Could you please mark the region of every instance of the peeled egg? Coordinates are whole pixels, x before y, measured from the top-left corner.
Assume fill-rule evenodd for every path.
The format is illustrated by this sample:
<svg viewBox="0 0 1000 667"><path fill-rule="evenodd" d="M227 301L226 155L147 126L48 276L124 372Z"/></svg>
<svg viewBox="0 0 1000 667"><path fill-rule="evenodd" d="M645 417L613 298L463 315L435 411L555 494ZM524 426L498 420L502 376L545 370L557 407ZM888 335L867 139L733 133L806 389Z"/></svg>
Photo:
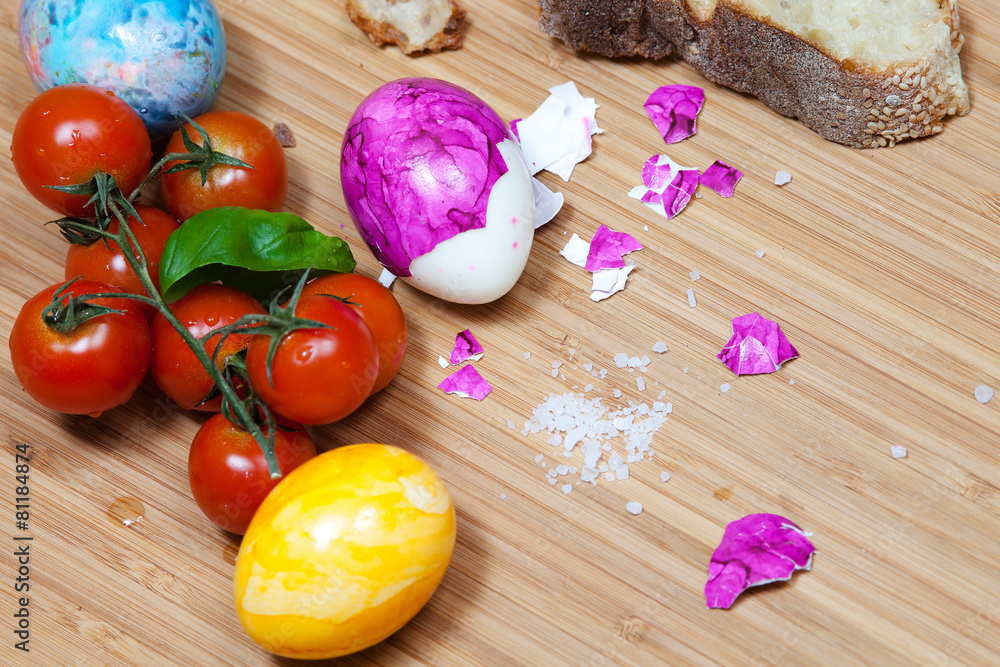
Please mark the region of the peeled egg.
<svg viewBox="0 0 1000 667"><path fill-rule="evenodd" d="M506 294L516 283L526 264L534 235L535 207L531 177L519 147L506 124L483 100L457 85L431 78L409 78L386 83L367 97L353 114L344 137L341 159L341 181L347 206L357 229L380 263L390 272L431 295L457 303L475 304L490 302Z"/></svg>

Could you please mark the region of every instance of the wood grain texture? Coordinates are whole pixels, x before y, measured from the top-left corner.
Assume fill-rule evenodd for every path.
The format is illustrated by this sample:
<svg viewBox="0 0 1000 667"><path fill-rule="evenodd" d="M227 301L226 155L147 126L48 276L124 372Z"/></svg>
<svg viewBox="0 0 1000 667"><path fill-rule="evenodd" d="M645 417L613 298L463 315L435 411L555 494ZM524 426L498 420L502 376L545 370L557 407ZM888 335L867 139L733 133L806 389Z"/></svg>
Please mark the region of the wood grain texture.
<svg viewBox="0 0 1000 667"><path fill-rule="evenodd" d="M1000 389L1000 71L999 20L988 0L970 0L962 6L963 68L972 92L972 111L934 138L867 153L833 144L744 96L708 83L679 61L614 60L572 53L537 30L538 7L528 0L470 0L463 48L418 58L374 46L348 19L340 2L219 0L229 44L227 77L215 108L241 110L294 131L287 209L351 243L362 273L377 275L378 267L350 223L340 191L337 161L343 128L360 99L386 80L415 75L445 78L475 91L507 119L526 116L543 101L548 87L572 80L600 105L593 155L566 182L541 174L568 202L556 219L538 231L527 268L515 290L493 304L471 307L443 303L399 283L393 288L409 317L411 349L395 383L342 423L311 430L322 449L372 440L402 445L430 462L443 476L457 502L459 539L451 569L431 603L397 635L369 650L330 665L1000 665L1000 465L1000 397L982 406L972 394L979 383ZM40 665L293 665L261 651L242 633L231 599L235 540L210 526L189 495L186 472L187 446L204 417L171 407L148 379L130 403L95 419L53 415L24 396L7 361L0 365L3 535L12 535L14 445L32 445L32 652L25 657L11 647L13 559L3 556L0 663ZM654 440L655 459L635 464L629 480L578 486L568 495L549 485L535 455L559 464L545 434L521 435L532 409L551 393L579 390L589 382L601 396L652 403L662 390L675 411ZM812 571L747 594L729 611L706 611L702 594L710 555L728 522L755 511L783 514L813 533L818 550ZM2 159L3 243L0 247L0 337L5 343L23 300L61 278L66 244ZM626 196L647 157L666 150L680 164L705 168L718 157L746 172L733 199L707 192L669 223ZM601 223L632 234L645 245L625 291L597 305L589 300L589 276L557 255L573 231L589 239ZM802 356L772 375L735 378L714 356L729 337L731 318L752 310L777 320ZM695 137L666 149L641 107L651 90L670 82L705 86L708 99ZM0 7L0 146L7 147L18 112L35 94L18 56L15 2ZM483 403L441 394L435 387L446 374L435 361L469 327L487 350L477 368L495 387ZM616 352L652 356L644 392L611 361ZM143 520L127 528L108 513L119 498L135 498L144 506ZM908 447L909 457L895 461L888 452L894 443ZM593 380L585 364L611 370L606 380ZM772 185L779 168L794 175L786 187ZM646 508L638 517L624 511L632 499ZM657 339L670 346L663 356L649 352ZM558 359L564 379L549 372Z"/></svg>

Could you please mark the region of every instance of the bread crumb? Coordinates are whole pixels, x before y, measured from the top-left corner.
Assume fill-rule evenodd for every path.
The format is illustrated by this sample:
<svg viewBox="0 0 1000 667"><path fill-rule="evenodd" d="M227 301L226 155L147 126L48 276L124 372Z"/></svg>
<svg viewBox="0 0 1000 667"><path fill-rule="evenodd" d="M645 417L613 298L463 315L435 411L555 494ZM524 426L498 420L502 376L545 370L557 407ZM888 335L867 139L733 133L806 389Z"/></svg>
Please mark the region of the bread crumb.
<svg viewBox="0 0 1000 667"><path fill-rule="evenodd" d="M394 0L347 0L346 6L351 21L369 35L370 39L378 46L388 43L397 44L405 54L418 54L424 51L436 52L445 49L453 49L461 47L461 34L466 14L453 0L410 0L398 3Z"/></svg>
<svg viewBox="0 0 1000 667"><path fill-rule="evenodd" d="M274 123L273 131L281 146L287 148L296 147L296 142L294 136L288 125L282 122Z"/></svg>

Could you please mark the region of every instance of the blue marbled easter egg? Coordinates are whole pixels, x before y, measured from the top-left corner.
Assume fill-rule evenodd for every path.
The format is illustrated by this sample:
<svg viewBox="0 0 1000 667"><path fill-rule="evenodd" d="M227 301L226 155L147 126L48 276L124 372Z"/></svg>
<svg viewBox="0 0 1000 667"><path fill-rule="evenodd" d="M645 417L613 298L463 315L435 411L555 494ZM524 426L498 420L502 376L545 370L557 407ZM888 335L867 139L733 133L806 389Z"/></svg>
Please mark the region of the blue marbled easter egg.
<svg viewBox="0 0 1000 667"><path fill-rule="evenodd" d="M178 126L172 114L179 111L193 117L207 110L214 100L222 83L226 64L226 45L222 23L212 0L23 0L20 8L19 33L22 56L32 79L40 91L65 83L86 82L112 90L138 111L154 139L170 135Z"/></svg>

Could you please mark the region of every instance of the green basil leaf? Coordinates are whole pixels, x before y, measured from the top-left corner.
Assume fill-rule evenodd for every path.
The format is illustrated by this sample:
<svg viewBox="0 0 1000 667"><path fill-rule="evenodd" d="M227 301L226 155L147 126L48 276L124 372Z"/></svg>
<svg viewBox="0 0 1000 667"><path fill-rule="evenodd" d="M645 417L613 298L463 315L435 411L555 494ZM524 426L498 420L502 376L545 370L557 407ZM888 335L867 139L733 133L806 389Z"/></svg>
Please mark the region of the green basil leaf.
<svg viewBox="0 0 1000 667"><path fill-rule="evenodd" d="M200 284L217 281L242 289L262 301L268 301L286 286L293 286L304 270L311 267L310 273L352 272L357 265L349 247L341 238L326 236L297 215L285 212L276 213L239 207L220 207L198 213L187 220L168 238L160 262L160 288L167 303L175 301Z"/></svg>

